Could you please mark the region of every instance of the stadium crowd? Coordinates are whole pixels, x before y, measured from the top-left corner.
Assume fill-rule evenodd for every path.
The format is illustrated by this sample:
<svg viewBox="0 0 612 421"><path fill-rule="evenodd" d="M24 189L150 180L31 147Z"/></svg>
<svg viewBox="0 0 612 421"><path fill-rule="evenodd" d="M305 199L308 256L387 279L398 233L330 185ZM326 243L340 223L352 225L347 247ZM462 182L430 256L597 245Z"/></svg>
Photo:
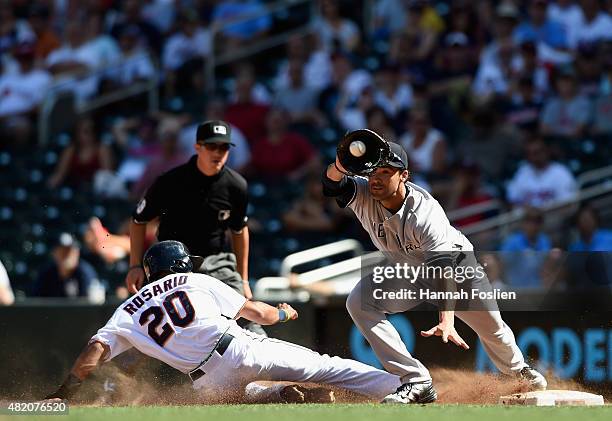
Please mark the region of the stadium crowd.
<svg viewBox="0 0 612 421"><path fill-rule="evenodd" d="M309 18L308 11L288 7L288 13L268 13L265 0L90 0L9 0L0 2L0 164L4 166L0 218L3 227L15 226L15 215L27 208L27 225L17 237L4 229L0 257L19 291L34 295L88 295L81 283L70 289L55 286L65 272L22 261L23 252L58 261L59 249L81 248L71 235L82 238L87 264L72 264L112 295L121 282L129 246L125 241L125 223L133 206L156 176L186 161L192 155L197 123L211 118L230 122L234 144L228 164L249 179L253 261L252 278L271 274L285 254L336 238L355 237L368 241L348 214L323 197L318 179L324 164L334 157L336 143L345 131L367 127L404 146L409 155L413 180L429 189L447 211L499 198L506 209L528 207L518 232L478 244L491 250L518 251L612 251L612 232L602 228L597 212L587 204L581 207L567 233L545 233L546 207L574 197L580 188L577 174L610 164L612 138L612 0L525 0L380 0L370 1L315 0L311 33L288 38L286 45L219 67L213 86L203 71L211 57L255 45L291 23ZM78 115L70 125L39 144L37 137L39 109L50 91L70 95L79 106L143 80L154 80L160 96L160 109L148 113L144 94ZM518 267L508 261L504 282L514 286L540 286L542 279L526 274L537 261ZM464 228L492 215L485 212L453 221ZM78 207L91 198L106 200L106 205ZM26 168L20 180L18 171L10 173L14 167ZM28 165L39 162L39 176ZM112 246L100 245L112 237ZM99 278L95 269L108 272Z"/></svg>

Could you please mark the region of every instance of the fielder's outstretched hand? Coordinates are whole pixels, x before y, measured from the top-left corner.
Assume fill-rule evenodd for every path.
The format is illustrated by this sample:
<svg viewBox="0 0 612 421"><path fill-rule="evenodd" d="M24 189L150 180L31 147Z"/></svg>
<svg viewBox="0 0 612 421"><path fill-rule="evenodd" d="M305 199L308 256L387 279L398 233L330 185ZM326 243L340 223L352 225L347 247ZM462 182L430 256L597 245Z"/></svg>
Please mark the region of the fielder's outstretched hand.
<svg viewBox="0 0 612 421"><path fill-rule="evenodd" d="M449 340L455 344L467 350L469 347L467 344L456 331L453 324L445 323L439 323L439 324L430 329L426 331L421 331L421 336L425 337L438 336L442 337L442 341L447 344Z"/></svg>

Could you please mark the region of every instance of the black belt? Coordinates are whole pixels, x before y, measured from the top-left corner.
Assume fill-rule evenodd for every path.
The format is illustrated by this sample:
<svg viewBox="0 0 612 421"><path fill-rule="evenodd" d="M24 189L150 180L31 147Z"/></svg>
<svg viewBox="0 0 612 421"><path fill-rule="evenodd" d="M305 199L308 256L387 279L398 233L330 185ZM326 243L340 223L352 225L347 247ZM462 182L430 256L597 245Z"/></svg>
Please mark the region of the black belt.
<svg viewBox="0 0 612 421"><path fill-rule="evenodd" d="M191 379L194 382L206 374L201 367L208 361L215 351L222 356L234 338L231 334L225 332L221 337L211 352L206 358L206 359L199 364L197 368L188 373L188 375Z"/></svg>

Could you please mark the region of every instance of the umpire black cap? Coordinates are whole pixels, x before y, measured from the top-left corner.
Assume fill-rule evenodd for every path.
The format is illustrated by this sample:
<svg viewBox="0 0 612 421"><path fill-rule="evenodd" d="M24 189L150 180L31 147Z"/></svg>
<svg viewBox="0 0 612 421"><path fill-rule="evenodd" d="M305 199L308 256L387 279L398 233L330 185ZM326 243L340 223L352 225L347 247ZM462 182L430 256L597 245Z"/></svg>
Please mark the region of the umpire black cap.
<svg viewBox="0 0 612 421"><path fill-rule="evenodd" d="M217 143L226 143L235 146L231 141L231 126L226 122L219 120L211 120L203 123L198 126L196 136L196 141L198 144Z"/></svg>

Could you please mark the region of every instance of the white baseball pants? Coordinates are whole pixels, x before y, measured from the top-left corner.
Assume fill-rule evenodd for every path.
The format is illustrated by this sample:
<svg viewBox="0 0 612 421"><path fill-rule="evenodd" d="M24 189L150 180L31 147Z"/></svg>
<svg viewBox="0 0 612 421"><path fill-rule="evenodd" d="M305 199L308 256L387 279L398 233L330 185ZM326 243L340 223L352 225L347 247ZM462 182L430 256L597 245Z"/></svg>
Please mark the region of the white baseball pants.
<svg viewBox="0 0 612 421"><path fill-rule="evenodd" d="M340 387L374 399L381 399L388 394L394 392L401 384L399 376L375 368L357 361L320 354L307 348L284 341L265 337L240 329L231 329L230 333L235 337L222 356L215 352L202 368L206 374L194 383L194 388L219 394L225 391L236 391L243 392L247 384L259 380L302 382L309 382Z"/></svg>
<svg viewBox="0 0 612 421"><path fill-rule="evenodd" d="M361 282L370 282L366 278L354 287L348 298L346 303L349 314L374 351L386 370L401 377L402 383L430 380L431 376L426 367L417 359L410 354L397 331L387 318L386 314L404 312L415 306L415 302L402 303L400 299L393 303L393 308L381 309L368 303L369 297L362 297L362 287ZM505 374L512 374L517 372L527 365L510 328L502 319L499 311L486 311L458 311L454 314L477 333L485 350L498 369Z"/></svg>

